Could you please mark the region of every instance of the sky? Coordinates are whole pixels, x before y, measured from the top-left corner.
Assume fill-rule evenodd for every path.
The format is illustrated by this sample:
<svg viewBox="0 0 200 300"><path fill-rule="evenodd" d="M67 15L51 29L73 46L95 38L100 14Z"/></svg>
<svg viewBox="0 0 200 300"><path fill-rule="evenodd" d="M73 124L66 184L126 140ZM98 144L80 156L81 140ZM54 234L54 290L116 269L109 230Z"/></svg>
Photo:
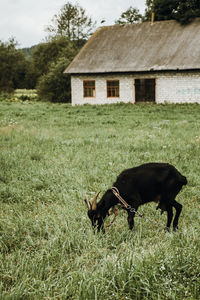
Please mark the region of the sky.
<svg viewBox="0 0 200 300"><path fill-rule="evenodd" d="M58 14L63 5L69 1L67 0L4 0L0 0L0 40L4 42L8 41L9 38L14 38L19 44L18 48L30 47L44 41L47 34L45 30L46 26L50 25L52 19L55 14ZM131 6L139 9L140 13L144 13L145 7L145 0L76 0L78 1L71 0L71 4L78 4L86 10L87 16L91 17L93 21L97 21L97 27L101 26L100 22L104 19L105 21L104 25L113 25L115 20L119 18L122 12L126 11Z"/></svg>

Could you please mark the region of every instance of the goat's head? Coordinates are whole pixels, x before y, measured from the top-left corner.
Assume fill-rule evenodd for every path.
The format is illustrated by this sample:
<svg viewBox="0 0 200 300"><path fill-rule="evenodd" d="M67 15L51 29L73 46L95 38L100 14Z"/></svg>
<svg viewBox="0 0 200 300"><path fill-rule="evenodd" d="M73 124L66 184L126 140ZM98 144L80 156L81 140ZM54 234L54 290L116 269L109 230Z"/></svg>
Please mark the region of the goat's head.
<svg viewBox="0 0 200 300"><path fill-rule="evenodd" d="M98 209L97 200L98 197L100 192L98 192L94 198L91 205L90 201L88 199L87 195L85 195L85 202L88 208L88 216L90 219L93 227L98 229L98 231L100 230L103 223L103 219L104 219L102 215L100 210Z"/></svg>

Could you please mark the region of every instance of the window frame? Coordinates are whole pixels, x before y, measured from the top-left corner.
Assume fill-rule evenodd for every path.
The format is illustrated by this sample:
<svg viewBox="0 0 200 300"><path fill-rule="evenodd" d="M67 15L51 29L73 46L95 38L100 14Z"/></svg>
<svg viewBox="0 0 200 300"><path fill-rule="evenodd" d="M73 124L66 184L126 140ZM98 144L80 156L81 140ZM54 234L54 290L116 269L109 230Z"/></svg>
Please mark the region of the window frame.
<svg viewBox="0 0 200 300"><path fill-rule="evenodd" d="M86 98L95 98L96 96L96 81L94 80L83 80L83 97ZM94 87L88 86L87 85L88 82L94 82ZM89 90L90 88L92 92L92 93L91 97L88 93L85 92Z"/></svg>
<svg viewBox="0 0 200 300"><path fill-rule="evenodd" d="M107 82L107 98L119 98L120 96L120 80L115 79L113 80L107 80L106 84ZM108 85L110 82L114 82L116 83L117 81L118 85L118 86L113 85L112 87L112 85L110 86ZM111 90L111 95L109 95L109 88L113 90ZM113 91L114 88L114 93ZM118 89L118 94L117 92Z"/></svg>

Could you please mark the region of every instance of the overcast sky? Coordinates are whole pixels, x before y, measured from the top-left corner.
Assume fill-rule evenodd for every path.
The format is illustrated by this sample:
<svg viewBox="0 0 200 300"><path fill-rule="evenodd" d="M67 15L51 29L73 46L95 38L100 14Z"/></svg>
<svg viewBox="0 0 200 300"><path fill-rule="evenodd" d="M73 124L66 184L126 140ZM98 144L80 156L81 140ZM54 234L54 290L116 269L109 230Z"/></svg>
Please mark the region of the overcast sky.
<svg viewBox="0 0 200 300"><path fill-rule="evenodd" d="M45 31L45 27L50 24L53 16L59 12L62 6L68 2L63 0L0 0L0 40L4 41L8 41L9 38L14 37L19 44L20 48L25 47L29 47L43 41L47 34ZM73 4L77 3L85 9L88 16L92 17L93 21L97 20L97 26L100 26L100 21L105 18L106 22L102 25L113 25L115 20L119 18L121 14L131 6L136 7L143 13L145 8L145 0L76 0L78 1L71 0L70 2Z"/></svg>

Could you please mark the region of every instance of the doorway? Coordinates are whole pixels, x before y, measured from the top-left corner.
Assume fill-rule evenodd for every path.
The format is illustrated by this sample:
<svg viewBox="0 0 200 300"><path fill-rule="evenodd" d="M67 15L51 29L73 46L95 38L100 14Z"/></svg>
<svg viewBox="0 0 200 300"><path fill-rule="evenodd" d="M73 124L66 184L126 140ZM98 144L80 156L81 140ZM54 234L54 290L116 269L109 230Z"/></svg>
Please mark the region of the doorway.
<svg viewBox="0 0 200 300"><path fill-rule="evenodd" d="M135 102L155 102L155 79L135 79Z"/></svg>

